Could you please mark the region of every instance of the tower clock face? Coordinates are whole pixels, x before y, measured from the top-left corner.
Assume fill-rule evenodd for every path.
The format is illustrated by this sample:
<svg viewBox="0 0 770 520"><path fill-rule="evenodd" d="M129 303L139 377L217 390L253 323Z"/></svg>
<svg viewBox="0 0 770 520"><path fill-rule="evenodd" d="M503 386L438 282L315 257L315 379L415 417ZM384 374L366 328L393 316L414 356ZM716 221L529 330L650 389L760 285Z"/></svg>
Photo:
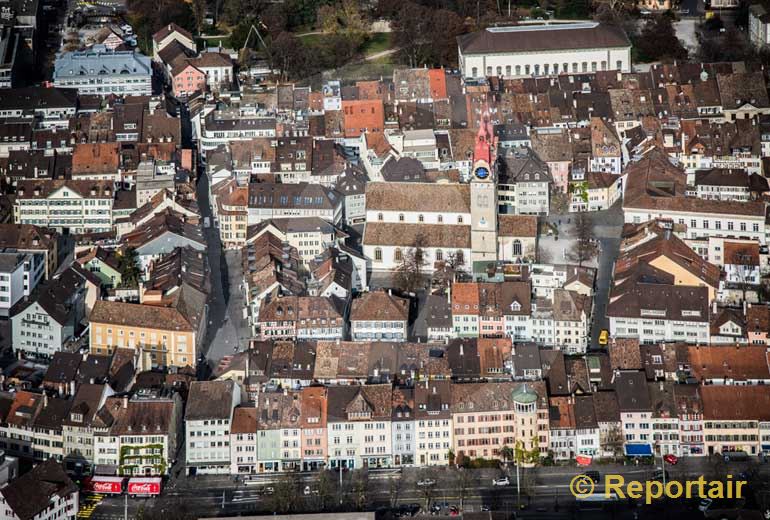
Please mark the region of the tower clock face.
<svg viewBox="0 0 770 520"><path fill-rule="evenodd" d="M483 166L479 166L475 169L474 173L476 177L477 178L482 180L488 178L489 176L489 170L487 167Z"/></svg>

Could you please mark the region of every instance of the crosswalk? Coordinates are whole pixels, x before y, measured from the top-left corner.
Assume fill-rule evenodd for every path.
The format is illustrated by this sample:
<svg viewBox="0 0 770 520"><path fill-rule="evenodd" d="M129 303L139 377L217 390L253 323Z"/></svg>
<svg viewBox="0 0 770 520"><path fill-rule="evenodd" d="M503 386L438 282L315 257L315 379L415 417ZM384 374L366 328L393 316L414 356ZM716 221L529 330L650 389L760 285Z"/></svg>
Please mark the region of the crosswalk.
<svg viewBox="0 0 770 520"><path fill-rule="evenodd" d="M105 495L96 493L98 494L89 494L83 495L77 517L79 519L87 520L90 519L98 505L103 501Z"/></svg>

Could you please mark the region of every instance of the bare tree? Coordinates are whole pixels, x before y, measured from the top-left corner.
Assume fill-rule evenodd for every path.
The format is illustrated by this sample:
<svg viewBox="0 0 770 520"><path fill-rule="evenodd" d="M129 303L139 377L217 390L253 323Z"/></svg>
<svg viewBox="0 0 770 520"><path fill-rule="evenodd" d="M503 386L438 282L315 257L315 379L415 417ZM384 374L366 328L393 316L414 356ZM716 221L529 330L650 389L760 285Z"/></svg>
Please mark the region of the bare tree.
<svg viewBox="0 0 770 520"><path fill-rule="evenodd" d="M391 476L388 480L388 491L390 503L391 508L395 508L397 505L400 493L402 478L395 478Z"/></svg>
<svg viewBox="0 0 770 520"><path fill-rule="evenodd" d="M424 501L424 509L428 511L432 501L435 496L435 485L424 485L419 488L422 494ZM432 470L428 468L426 468L421 471L419 475L419 479L425 481L435 481L435 479Z"/></svg>
<svg viewBox="0 0 770 520"><path fill-rule="evenodd" d="M746 301L746 294L750 287L753 281L752 272L754 263L750 251L744 250L739 250L734 253L731 264L732 263L734 267L735 277L735 282L742 294L741 304Z"/></svg>
<svg viewBox="0 0 770 520"><path fill-rule="evenodd" d="M623 450L624 440L621 430L618 426L614 426L605 433L602 440L601 445L607 450L611 451L614 457L620 456Z"/></svg>
<svg viewBox="0 0 770 520"><path fill-rule="evenodd" d="M460 501L460 511L464 510L464 502L468 495L470 490L473 486L473 479L470 471L466 470L463 468L458 468L455 477L455 483L457 491L457 495Z"/></svg>
<svg viewBox="0 0 770 520"><path fill-rule="evenodd" d="M316 483L317 500L320 511L325 511L329 505L333 503L335 489L334 480L329 471L323 471L319 473Z"/></svg>
<svg viewBox="0 0 770 520"><path fill-rule="evenodd" d="M274 492L270 500L271 510L284 514L293 512L299 502L299 482L294 475L287 474L275 483L274 488Z"/></svg>
<svg viewBox="0 0 770 520"><path fill-rule="evenodd" d="M359 510L363 510L367 503L367 494L369 482L368 471L364 469L357 471L352 483L352 499L356 508Z"/></svg>
<svg viewBox="0 0 770 520"><path fill-rule="evenodd" d="M408 292L414 292L424 286L425 281L421 270L427 265L424 248L426 241L425 237L418 234L415 238L411 248L402 254L401 262L397 268L395 275L395 282L397 287L403 291Z"/></svg>
<svg viewBox="0 0 770 520"><path fill-rule="evenodd" d="M597 248L593 238L592 227L590 220L586 217L584 213L577 214L575 223L577 242L576 246L569 254L571 260L576 262L581 266L586 262L594 258L597 253Z"/></svg>
<svg viewBox="0 0 770 520"><path fill-rule="evenodd" d="M457 279L458 271L464 266L464 258L456 253L447 253L440 266L434 271L433 278L433 284L438 292L446 291Z"/></svg>

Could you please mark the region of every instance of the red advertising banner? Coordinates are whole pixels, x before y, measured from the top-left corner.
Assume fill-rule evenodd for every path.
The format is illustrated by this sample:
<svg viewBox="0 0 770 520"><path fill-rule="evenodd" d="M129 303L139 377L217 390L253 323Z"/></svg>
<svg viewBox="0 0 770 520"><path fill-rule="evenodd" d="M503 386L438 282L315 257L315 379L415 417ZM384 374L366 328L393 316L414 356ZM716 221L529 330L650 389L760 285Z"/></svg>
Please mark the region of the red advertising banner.
<svg viewBox="0 0 770 520"><path fill-rule="evenodd" d="M95 476L84 479L83 485L85 491L94 493L109 494L122 494L124 478L120 477Z"/></svg>
<svg viewBox="0 0 770 520"><path fill-rule="evenodd" d="M159 495L161 490L161 478L130 478L128 485L128 494L133 495L143 495L150 496Z"/></svg>

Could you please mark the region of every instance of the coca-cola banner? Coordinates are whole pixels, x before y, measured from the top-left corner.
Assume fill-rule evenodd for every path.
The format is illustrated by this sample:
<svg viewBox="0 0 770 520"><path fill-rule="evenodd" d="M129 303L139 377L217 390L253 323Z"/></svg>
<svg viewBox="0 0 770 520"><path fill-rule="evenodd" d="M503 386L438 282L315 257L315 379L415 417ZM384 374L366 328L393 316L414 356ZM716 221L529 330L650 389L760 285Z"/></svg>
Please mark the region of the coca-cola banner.
<svg viewBox="0 0 770 520"><path fill-rule="evenodd" d="M129 480L128 487L128 493L132 495L159 495L161 490L161 478L133 478Z"/></svg>
<svg viewBox="0 0 770 520"><path fill-rule="evenodd" d="M123 491L123 483L124 479L119 477L111 477L95 476L84 479L83 486L85 491L88 492L106 494L121 494Z"/></svg>

